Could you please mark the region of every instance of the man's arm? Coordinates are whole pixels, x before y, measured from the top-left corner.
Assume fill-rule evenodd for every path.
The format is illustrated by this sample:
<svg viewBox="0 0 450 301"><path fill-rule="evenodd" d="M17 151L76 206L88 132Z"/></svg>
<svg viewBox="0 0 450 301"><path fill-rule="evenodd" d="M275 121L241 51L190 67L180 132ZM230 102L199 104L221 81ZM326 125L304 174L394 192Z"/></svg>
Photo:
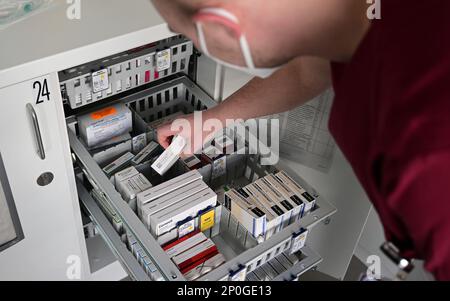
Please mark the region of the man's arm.
<svg viewBox="0 0 450 301"><path fill-rule="evenodd" d="M329 62L321 59L308 57L303 57L294 60L267 79L254 79L221 104L203 113L203 121L210 119L219 119L225 126L227 118L234 120L241 119L246 120L250 119L288 111L303 104L317 96L330 87L331 81L331 71ZM165 149L169 146L173 136L180 133L171 129L171 124L166 124L158 128L158 141ZM192 147L202 145L212 133L195 133L191 132L190 136L183 132L184 137L189 140ZM185 118L193 125L193 115L191 115ZM196 150L186 150L186 153L192 153ZM194 125L190 127L194 130ZM216 128L216 131L221 130Z"/></svg>
<svg viewBox="0 0 450 301"><path fill-rule="evenodd" d="M255 78L220 105L204 113L204 119L211 118L216 118L220 120L224 123L226 119L241 119L245 120L253 118L261 117L288 111L301 105L321 94L331 85L331 76L330 63L322 59L309 57L302 57L293 61L277 72L271 77L267 79L263 79Z"/></svg>

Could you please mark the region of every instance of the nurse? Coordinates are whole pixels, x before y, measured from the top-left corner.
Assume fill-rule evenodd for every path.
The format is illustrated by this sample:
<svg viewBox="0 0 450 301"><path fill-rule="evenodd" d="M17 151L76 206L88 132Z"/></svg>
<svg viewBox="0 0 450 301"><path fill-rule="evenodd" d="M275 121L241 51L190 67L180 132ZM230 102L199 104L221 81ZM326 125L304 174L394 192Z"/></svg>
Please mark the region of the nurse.
<svg viewBox="0 0 450 301"><path fill-rule="evenodd" d="M220 105L204 113L203 120L214 118L225 124L226 119L249 119L287 111L302 105L332 86L336 95L329 124L330 130L377 210L385 230L386 239L399 248L401 258L417 258L425 260L425 266L438 280L450 280L450 88L450 19L446 16L450 8L450 1L433 0L423 1L390 0L381 2L381 20L369 20L367 11L370 5L360 0L170 0L152 0L172 29L190 38L198 49L221 64L255 75L254 79ZM166 124L158 129L158 141L166 148L176 132L171 130L171 124ZM200 145L209 133L183 133L193 146ZM193 115L186 118L193 124Z"/></svg>

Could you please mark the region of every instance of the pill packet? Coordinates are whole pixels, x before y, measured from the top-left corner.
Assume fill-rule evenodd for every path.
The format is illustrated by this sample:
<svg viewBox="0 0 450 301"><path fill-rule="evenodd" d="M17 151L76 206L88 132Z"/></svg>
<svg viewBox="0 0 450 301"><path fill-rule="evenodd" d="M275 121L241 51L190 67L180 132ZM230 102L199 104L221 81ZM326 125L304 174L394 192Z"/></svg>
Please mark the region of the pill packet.
<svg viewBox="0 0 450 301"><path fill-rule="evenodd" d="M53 0L0 0L0 30L2 30L9 26L18 22L22 21L27 18L42 12L56 4Z"/></svg>

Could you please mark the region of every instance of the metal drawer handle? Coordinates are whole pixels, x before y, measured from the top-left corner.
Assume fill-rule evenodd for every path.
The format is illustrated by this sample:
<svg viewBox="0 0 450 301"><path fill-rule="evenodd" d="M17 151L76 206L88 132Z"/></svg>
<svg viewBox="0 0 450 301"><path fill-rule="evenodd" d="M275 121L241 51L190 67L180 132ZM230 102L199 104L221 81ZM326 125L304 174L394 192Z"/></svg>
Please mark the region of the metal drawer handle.
<svg viewBox="0 0 450 301"><path fill-rule="evenodd" d="M29 103L26 106L31 116L36 137L38 146L38 151L39 155L42 160L45 160L46 156L45 152L41 133L38 118L35 110L33 106Z"/></svg>

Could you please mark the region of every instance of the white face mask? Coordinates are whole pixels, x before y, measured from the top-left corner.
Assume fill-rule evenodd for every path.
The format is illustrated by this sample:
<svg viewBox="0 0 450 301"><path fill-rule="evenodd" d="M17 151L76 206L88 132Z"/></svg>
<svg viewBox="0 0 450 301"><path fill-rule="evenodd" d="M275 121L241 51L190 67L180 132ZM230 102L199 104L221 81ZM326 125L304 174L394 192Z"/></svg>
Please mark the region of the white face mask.
<svg viewBox="0 0 450 301"><path fill-rule="evenodd" d="M246 37L243 33L239 38L240 47L247 67L244 67L228 63L213 56L209 53L203 29L203 26L201 22L196 22L196 26L200 45L201 49L204 54L208 56L219 64L234 69L262 78L266 78L270 76L281 67L269 68L256 68L254 62L248 42ZM239 21L235 15L222 8L207 8L200 11L202 13L212 14L217 16L222 17L238 25L239 25Z"/></svg>

